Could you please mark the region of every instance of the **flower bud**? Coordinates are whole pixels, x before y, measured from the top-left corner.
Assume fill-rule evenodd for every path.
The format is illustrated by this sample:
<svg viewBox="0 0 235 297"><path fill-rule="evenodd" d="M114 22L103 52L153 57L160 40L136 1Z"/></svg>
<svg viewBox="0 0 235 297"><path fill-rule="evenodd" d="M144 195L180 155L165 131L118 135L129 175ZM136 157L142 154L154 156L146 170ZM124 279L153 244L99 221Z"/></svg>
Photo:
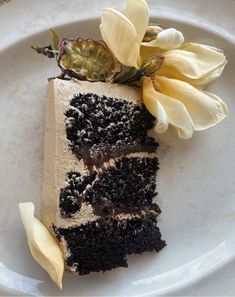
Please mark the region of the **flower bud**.
<svg viewBox="0 0 235 297"><path fill-rule="evenodd" d="M157 26L148 26L144 37L143 42L150 42L156 39L158 34L159 33L164 30L161 27Z"/></svg>
<svg viewBox="0 0 235 297"><path fill-rule="evenodd" d="M164 57L160 55L156 55L158 56L149 57L151 58L145 60L142 65L141 69L144 72L145 76L151 76L157 72L160 68L164 60Z"/></svg>

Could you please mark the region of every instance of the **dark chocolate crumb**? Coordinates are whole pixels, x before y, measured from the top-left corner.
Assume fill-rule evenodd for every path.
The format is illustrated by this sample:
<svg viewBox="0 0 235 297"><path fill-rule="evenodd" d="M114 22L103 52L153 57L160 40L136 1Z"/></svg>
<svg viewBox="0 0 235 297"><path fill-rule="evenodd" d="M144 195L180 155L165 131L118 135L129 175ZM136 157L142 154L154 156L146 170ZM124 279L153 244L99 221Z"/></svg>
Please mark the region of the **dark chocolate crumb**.
<svg viewBox="0 0 235 297"><path fill-rule="evenodd" d="M159 229L156 225L156 215L150 214L143 217L130 219L119 221L115 219L105 219L103 218L79 227L65 229L53 227L58 239L64 238L68 245L71 254L66 261L67 265L75 267L77 273L81 275L87 274L91 272L96 272L110 270L117 267L128 267L126 256L135 253L140 254L145 251L154 251L158 252L167 244L161 239L161 235Z"/></svg>
<svg viewBox="0 0 235 297"><path fill-rule="evenodd" d="M67 177L67 186L60 191L60 211L62 217L72 217L74 213L80 210L81 204L83 202L90 203L93 207L95 214L105 216L115 214L122 212L140 212L144 209L147 208L158 213L160 212L159 208L153 201L157 194L155 189L156 177L156 173L158 169L158 159L156 158L142 157L144 158L132 157L130 158L124 157L115 161L115 166L105 170L99 176L95 171L82 177L79 172L70 172Z"/></svg>
<svg viewBox="0 0 235 297"><path fill-rule="evenodd" d="M155 186L156 182L156 173L158 169L158 159L147 157L124 157L133 152L155 152L157 147L155 140L147 135L149 129L153 128L155 119L147 110L144 105L128 102L124 100L89 93L76 96L71 100L70 105L66 113L66 131L72 152L76 155L78 159L82 159L90 171L83 176L78 172L69 172L67 176L67 184L60 192L60 207L61 217L70 218L81 209L82 202L92 205L94 213L100 216L100 219L75 227L65 229L53 227L58 240L64 239L67 244L70 254L66 260L68 270L74 270L80 274L87 274L93 271L104 271L119 267L127 267L126 255L148 251L159 251L167 244L161 238L161 234L157 225L157 217L160 212L159 206L153 200L157 194ZM110 158L115 159L115 164L107 169L104 165ZM103 169L102 173L98 173L92 170L93 165ZM131 218L121 219L122 214L136 216Z"/></svg>
<svg viewBox="0 0 235 297"><path fill-rule="evenodd" d="M89 184L90 186L96 177L96 172L92 172L88 175L81 177L81 174L78 172L69 172L67 175L66 187L61 189L60 192L59 202L60 212L62 217L65 218L71 217L75 212L79 211L81 207L81 203L84 201L83 194L83 193Z"/></svg>
<svg viewBox="0 0 235 297"><path fill-rule="evenodd" d="M102 155L108 150L112 152L112 148L126 149L132 145L132 149L139 146L144 147L142 151L149 150L155 151L157 145L154 139L147 136L148 130L154 127L155 118L151 115L143 104L137 104L120 99L103 96L98 96L95 94L90 93L86 94L79 94L71 100L70 106L66 113L66 127L67 137L71 144L71 148L73 152L79 159L83 158L84 160L88 159L94 162L94 158L102 159ZM97 156L98 150L101 154L101 157Z"/></svg>

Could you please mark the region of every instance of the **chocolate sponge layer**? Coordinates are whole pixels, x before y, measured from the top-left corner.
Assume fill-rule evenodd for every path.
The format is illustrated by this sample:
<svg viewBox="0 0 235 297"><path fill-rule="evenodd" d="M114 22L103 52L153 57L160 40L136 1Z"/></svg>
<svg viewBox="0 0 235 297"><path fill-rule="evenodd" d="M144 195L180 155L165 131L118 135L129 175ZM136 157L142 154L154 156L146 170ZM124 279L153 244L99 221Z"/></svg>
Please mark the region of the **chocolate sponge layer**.
<svg viewBox="0 0 235 297"><path fill-rule="evenodd" d="M98 220L79 227L64 229L55 229L55 231L59 240L63 239L70 248L71 254L66 261L67 266L73 267L74 271L81 275L89 273L110 270L119 267L128 267L126 256L133 253L139 254L145 251L155 251L159 252L166 244L161 238L161 235L159 229L156 225L156 214L152 213L147 215L124 220L118 220L114 218L102 218Z"/></svg>
<svg viewBox="0 0 235 297"><path fill-rule="evenodd" d="M71 217L80 209L82 202L90 203L93 207L95 214L105 216L123 212L126 213L140 212L144 208L148 208L148 210L153 210L158 211L159 207L153 201L157 194L156 191L156 173L158 169L158 159L155 157L124 157L116 160L115 165L105 170L100 175L96 172L92 172L87 175L83 176L78 172L70 172L67 176L67 186L60 191L60 211L62 217Z"/></svg>
<svg viewBox="0 0 235 297"><path fill-rule="evenodd" d="M86 164L92 165L92 163L100 167L102 163L110 158L137 151L148 151L155 152L157 145L155 140L147 135L148 130L153 128L155 119L147 110L143 104L137 104L132 102L128 102L122 99L103 96L98 96L92 93L84 94L81 93L73 98L68 109L65 114L66 116L66 129L67 137L71 144L71 149L78 159L83 159Z"/></svg>

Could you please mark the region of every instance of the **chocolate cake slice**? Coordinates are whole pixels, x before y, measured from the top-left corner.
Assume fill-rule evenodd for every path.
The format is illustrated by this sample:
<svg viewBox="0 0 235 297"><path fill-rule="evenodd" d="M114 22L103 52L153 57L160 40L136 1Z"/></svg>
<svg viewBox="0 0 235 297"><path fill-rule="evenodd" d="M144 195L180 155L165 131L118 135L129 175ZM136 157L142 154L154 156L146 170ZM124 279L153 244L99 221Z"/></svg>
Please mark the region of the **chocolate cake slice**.
<svg viewBox="0 0 235 297"><path fill-rule="evenodd" d="M157 144L154 139L147 135L149 129L153 127L155 120L142 104L139 88L105 83L94 83L74 80L68 81L56 79L49 82L46 115L46 122L42 216L43 222L53 233L59 241L63 250L67 270L73 272L81 274L87 274L93 271L103 271L118 267L127 267L126 255L148 251L160 251L165 245L157 225L157 219L160 209L154 200L156 196L156 174L158 169Z"/></svg>

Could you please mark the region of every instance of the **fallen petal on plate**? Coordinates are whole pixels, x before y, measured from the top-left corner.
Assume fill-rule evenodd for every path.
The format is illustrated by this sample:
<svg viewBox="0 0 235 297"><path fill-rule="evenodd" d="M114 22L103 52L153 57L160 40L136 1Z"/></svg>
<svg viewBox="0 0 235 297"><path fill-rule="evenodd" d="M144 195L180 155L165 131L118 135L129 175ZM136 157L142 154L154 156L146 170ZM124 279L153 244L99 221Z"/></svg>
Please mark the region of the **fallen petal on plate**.
<svg viewBox="0 0 235 297"><path fill-rule="evenodd" d="M149 19L149 10L147 4L144 0L127 0L125 15L134 26L136 30L137 36L137 41L139 45L140 45L143 39L148 25Z"/></svg>
<svg viewBox="0 0 235 297"><path fill-rule="evenodd" d="M193 124L190 116L188 112L183 104L177 100L159 92L155 89L151 81L151 78L146 78L146 76L143 80L143 99L147 109L149 110L149 112L155 116L159 122L160 126L162 129L160 133L164 133L167 129L169 123L176 128L178 132L178 136L183 139L188 139L192 137L194 130ZM160 114L161 118L158 118ZM159 110L159 106L161 107Z"/></svg>
<svg viewBox="0 0 235 297"><path fill-rule="evenodd" d="M107 8L102 11L101 16L101 22L100 29L103 39L112 52L119 62L126 66L132 67L139 68L138 62L139 58L139 50L140 52L138 41L137 33L135 28L133 24L129 21L127 17L122 14L118 11L112 8Z"/></svg>
<svg viewBox="0 0 235 297"><path fill-rule="evenodd" d="M62 279L64 271L64 261L62 253L57 242L48 230L38 219L34 217L34 204L30 202L26 202L24 203L20 203L19 206L21 217L26 233L30 250L33 257L48 273L54 282L62 289Z"/></svg>
<svg viewBox="0 0 235 297"><path fill-rule="evenodd" d="M160 92L166 95L174 98L182 103L185 107L189 113L192 119L193 123L194 129L198 131L205 130L214 126L219 123L223 120L228 116L228 110L226 104L217 96L208 92L203 91L193 86L186 82L174 79L167 78L162 76L160 78L158 75L157 80Z"/></svg>
<svg viewBox="0 0 235 297"><path fill-rule="evenodd" d="M170 50L178 48L182 46L184 42L184 38L183 34L179 31L173 28L169 28L158 33L157 38L154 40L149 42L145 42L141 44L148 47L158 47L165 50Z"/></svg>
<svg viewBox="0 0 235 297"><path fill-rule="evenodd" d="M180 49L165 52L163 55L165 59L158 74L159 75L170 77L185 81L195 85L200 86L207 84L216 79L221 75L227 62L226 58L223 52L218 49L203 45L190 43L192 44L184 44Z"/></svg>

